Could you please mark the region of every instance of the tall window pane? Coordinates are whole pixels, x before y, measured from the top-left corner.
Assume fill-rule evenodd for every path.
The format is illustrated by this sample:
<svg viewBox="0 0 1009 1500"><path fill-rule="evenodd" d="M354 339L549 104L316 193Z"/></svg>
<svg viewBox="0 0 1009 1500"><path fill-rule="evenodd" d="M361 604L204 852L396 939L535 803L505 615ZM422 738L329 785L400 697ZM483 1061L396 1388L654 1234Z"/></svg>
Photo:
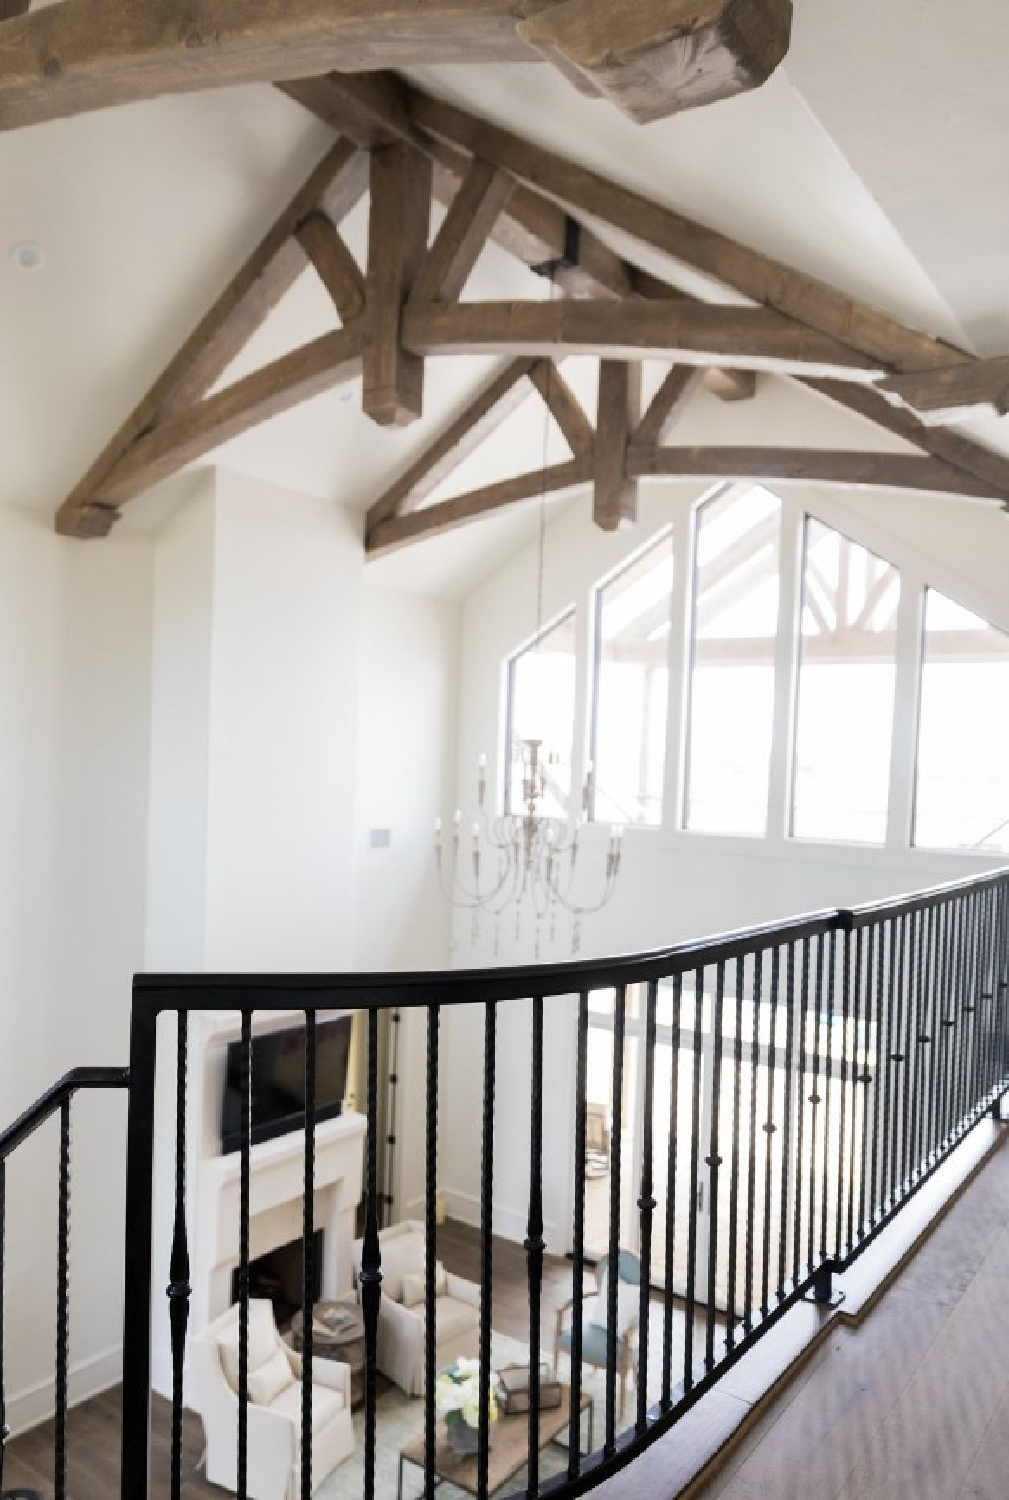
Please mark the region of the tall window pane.
<svg viewBox="0 0 1009 1500"><path fill-rule="evenodd" d="M766 827L773 712L775 643L778 619L781 507L777 497L758 485L744 490L734 489L707 503L698 514L686 818L687 828L714 832L764 834Z"/></svg>
<svg viewBox="0 0 1009 1500"><path fill-rule="evenodd" d="M926 847L1009 850L1009 636L933 590L927 590L916 795L915 844Z"/></svg>
<svg viewBox="0 0 1009 1500"><path fill-rule="evenodd" d="M523 741L536 740L540 745L540 760L545 772L545 791L540 810L549 816L566 816L569 808L571 762L573 741L576 669L575 658L575 612L572 608L508 662L505 799L507 812L521 811L522 797L521 749Z"/></svg>
<svg viewBox="0 0 1009 1500"><path fill-rule="evenodd" d="M882 843L886 835L896 667L896 631L900 576L892 565L812 518L807 517L792 832L799 837Z"/></svg>
<svg viewBox="0 0 1009 1500"><path fill-rule="evenodd" d="M657 824L661 823L668 698L668 657L673 576L672 535L666 534L597 591L595 615L596 643L596 683L592 733L592 817L618 823Z"/></svg>

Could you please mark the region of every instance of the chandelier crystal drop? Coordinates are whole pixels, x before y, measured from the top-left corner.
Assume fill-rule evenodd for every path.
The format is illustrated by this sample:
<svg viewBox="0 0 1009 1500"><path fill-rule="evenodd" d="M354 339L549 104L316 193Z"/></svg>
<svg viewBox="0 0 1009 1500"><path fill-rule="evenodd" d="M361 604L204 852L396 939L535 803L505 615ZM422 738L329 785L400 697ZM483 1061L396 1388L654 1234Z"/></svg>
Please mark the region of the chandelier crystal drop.
<svg viewBox="0 0 1009 1500"><path fill-rule="evenodd" d="M583 832L586 812L591 804L592 768L590 764L583 787L581 815L576 819L548 815L543 810L548 791L547 764L541 739L523 739L515 741L512 764L512 786L521 787L522 811L492 816L487 807L487 760L483 754L479 760L477 790L478 819L472 826L468 857L465 851L461 810L456 811L447 838L440 819L436 820L434 837L436 861L443 893L456 907L472 910L471 942L478 941L482 914L494 919L494 955L498 955L501 917L510 907L514 907L516 940L521 937L526 919L533 923L536 959L540 956L544 926L550 943L555 940L558 909L571 917L571 953L580 952L581 917L601 910L613 896L621 866L623 827L612 824L604 869L600 874L600 892L594 901L579 902L572 897L577 876L583 867Z"/></svg>

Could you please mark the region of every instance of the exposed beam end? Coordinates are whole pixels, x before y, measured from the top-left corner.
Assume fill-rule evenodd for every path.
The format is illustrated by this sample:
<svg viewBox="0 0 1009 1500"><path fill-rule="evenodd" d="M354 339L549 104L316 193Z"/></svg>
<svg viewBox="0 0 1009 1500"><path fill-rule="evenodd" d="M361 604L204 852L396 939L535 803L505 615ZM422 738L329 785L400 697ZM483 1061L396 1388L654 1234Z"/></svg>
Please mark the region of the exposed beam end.
<svg viewBox="0 0 1009 1500"><path fill-rule="evenodd" d="M757 388L757 371L750 369L736 369L714 367L705 373L703 381L706 388L725 402L736 402L754 399Z"/></svg>
<svg viewBox="0 0 1009 1500"><path fill-rule="evenodd" d="M85 504L65 505L57 512L55 529L59 535L85 540L101 539L109 535L120 516L120 512L116 507L97 502L90 502Z"/></svg>
<svg viewBox="0 0 1009 1500"><path fill-rule="evenodd" d="M365 385L362 400L363 410L375 423L383 427L400 428L410 425L423 415L423 360L405 353L401 356L397 383L383 386Z"/></svg>
<svg viewBox="0 0 1009 1500"><path fill-rule="evenodd" d="M586 90L609 98L636 121L647 122L717 101L762 85L785 58L791 40L792 0L695 0L689 4L669 4L667 0L647 0L632 7L614 5L611 0L568 0L539 11L519 26L519 33L570 75L581 78Z"/></svg>

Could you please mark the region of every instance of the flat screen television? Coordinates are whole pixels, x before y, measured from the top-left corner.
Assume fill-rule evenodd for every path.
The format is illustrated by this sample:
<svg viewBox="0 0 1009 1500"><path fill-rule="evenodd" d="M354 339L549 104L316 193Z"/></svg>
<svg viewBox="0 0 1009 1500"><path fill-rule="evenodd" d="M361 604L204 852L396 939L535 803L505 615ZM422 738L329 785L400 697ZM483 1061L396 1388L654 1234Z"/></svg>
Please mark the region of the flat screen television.
<svg viewBox="0 0 1009 1500"><path fill-rule="evenodd" d="M305 1090L306 1028L302 1025L253 1037L251 1052L251 1143L256 1144L305 1127ZM316 1122L339 1116L346 1096L353 1016L345 1015L316 1024ZM241 1043L236 1041L228 1046L221 1128L223 1154L241 1149Z"/></svg>

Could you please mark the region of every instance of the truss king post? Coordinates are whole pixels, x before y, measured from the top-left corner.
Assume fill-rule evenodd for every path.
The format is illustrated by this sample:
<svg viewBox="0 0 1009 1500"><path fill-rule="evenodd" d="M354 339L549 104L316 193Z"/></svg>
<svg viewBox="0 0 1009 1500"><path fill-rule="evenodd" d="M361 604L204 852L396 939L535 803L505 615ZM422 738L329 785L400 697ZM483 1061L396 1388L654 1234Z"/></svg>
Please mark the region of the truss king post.
<svg viewBox="0 0 1009 1500"><path fill-rule="evenodd" d="M812 1289L803 1297L803 1301L825 1310L833 1310L845 1301L845 1293L833 1287L834 1263L826 1260L816 1273Z"/></svg>

